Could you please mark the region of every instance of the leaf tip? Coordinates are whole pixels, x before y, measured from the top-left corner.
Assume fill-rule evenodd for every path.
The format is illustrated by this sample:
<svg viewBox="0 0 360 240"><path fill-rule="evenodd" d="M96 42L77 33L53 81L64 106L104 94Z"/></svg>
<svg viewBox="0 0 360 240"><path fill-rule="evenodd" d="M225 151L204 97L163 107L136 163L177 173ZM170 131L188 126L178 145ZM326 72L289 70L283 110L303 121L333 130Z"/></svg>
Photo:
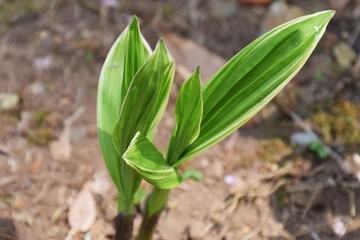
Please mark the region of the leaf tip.
<svg viewBox="0 0 360 240"><path fill-rule="evenodd" d="M329 19L333 17L336 13L336 11L334 10L326 10L321 12L323 13L323 14L328 16L329 18Z"/></svg>
<svg viewBox="0 0 360 240"><path fill-rule="evenodd" d="M321 16L321 19L324 25L328 25L327 24L332 18L335 15L336 11L334 10L324 10L326 11L322 11L317 13L320 18Z"/></svg>
<svg viewBox="0 0 360 240"><path fill-rule="evenodd" d="M326 22L329 22L333 17L336 13L336 11L334 10L327 10L320 12L322 16L323 15L326 20Z"/></svg>
<svg viewBox="0 0 360 240"><path fill-rule="evenodd" d="M200 66L197 66L196 71L195 69L195 74L198 75L200 75Z"/></svg>
<svg viewBox="0 0 360 240"><path fill-rule="evenodd" d="M130 28L132 29L136 28L134 29L139 29L139 23L138 19L136 15L134 15L130 24Z"/></svg>
<svg viewBox="0 0 360 240"><path fill-rule="evenodd" d="M165 42L163 38L160 38L156 46L154 51L154 55L157 54L163 54L164 57L165 55L167 59L172 63L174 63L174 60L167 48Z"/></svg>
<svg viewBox="0 0 360 240"><path fill-rule="evenodd" d="M166 49L165 43L163 38L160 38L157 44L156 49L158 48L164 50Z"/></svg>

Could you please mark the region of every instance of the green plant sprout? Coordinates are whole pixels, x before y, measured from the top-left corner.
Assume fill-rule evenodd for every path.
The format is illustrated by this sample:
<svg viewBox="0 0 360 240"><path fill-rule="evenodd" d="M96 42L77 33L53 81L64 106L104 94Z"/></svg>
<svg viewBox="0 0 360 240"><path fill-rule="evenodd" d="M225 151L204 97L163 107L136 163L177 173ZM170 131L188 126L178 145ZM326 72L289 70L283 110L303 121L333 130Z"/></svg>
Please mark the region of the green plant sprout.
<svg viewBox="0 0 360 240"><path fill-rule="evenodd" d="M199 67L193 74L180 88L175 108L175 118L176 122L165 158L152 143L154 131L166 108L175 71L175 63L161 38L153 52L140 32L139 25L136 17L117 39L107 56L101 72L98 89L97 110L97 123L100 145L108 171L119 193L118 202L118 214L115 220L115 240L127 240L132 238L135 204L138 200L138 191L142 178L155 187L145 202L143 222L137 235L138 240L151 239L158 219L167 202L169 191L183 182L183 176L177 169L185 161L215 144L236 130L258 112L290 81L306 62L324 33L327 25L335 12L330 10L298 18L277 27L258 38L227 62L202 88Z"/></svg>

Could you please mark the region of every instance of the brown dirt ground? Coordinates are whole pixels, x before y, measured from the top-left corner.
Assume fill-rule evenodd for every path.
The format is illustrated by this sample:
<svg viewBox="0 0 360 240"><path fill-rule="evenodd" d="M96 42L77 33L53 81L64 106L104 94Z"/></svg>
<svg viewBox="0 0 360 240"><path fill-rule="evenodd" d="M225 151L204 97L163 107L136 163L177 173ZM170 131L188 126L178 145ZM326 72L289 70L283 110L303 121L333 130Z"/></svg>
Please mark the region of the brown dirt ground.
<svg viewBox="0 0 360 240"><path fill-rule="evenodd" d="M214 6L232 4L232 1L197 1L199 21L195 32L189 18L189 4L182 1L131 1L115 11L109 12L108 21L101 23L97 1L34 1L4 1L0 0L0 93L11 92L21 96L21 104L12 112L0 112L0 218L11 218L15 224L20 239L63 239L69 231L67 215L71 203L86 182L93 182L98 216L89 234L77 234L75 238L107 239L113 235L112 223L116 212L116 192L107 175L98 144L96 132L96 95L99 72L107 52L116 37L124 28L133 14L137 14L141 20L144 35L153 47L159 37L154 20L160 16L166 29L192 39L225 58L229 58L256 37L263 19L268 10L268 5L243 6L235 3L236 11L230 16L214 11ZM346 226L346 234L340 239L360 239L360 217L356 210L360 207L359 184L353 176L344 174L335 160L331 158L321 160L306 149L298 148L289 144L289 135L300 128L277 104L270 104L252 122L217 145L184 164L184 168L193 168L203 173L205 179L200 182L189 180L171 192L167 210L162 214L154 239L337 239L332 230L339 221ZM332 105L344 101L359 104L359 80L351 69L337 69L331 54L332 45L354 31L360 20L351 14L360 10L360 1L349 1L345 9L336 16L319 48L304 69L279 99L305 119L321 135L321 127L313 126L314 116L321 110L330 114ZM72 125L70 134L72 153L69 160L55 160L47 142L57 140L64 128L64 123L80 106L86 110ZM160 149L165 150L173 125L173 109L178 88L174 86L168 108L158 129L156 143ZM343 143L331 139L326 143L344 157L349 156L359 148L360 142ZM330 8L329 1L288 1L308 12ZM50 59L51 65L43 70L36 66L36 59ZM227 185L224 180L225 175L235 176L236 181L234 186ZM24 120L24 112L32 116L30 121ZM140 222L140 213L135 220L136 227ZM11 6L4 13L1 9L6 5ZM142 188L151 189L145 182Z"/></svg>

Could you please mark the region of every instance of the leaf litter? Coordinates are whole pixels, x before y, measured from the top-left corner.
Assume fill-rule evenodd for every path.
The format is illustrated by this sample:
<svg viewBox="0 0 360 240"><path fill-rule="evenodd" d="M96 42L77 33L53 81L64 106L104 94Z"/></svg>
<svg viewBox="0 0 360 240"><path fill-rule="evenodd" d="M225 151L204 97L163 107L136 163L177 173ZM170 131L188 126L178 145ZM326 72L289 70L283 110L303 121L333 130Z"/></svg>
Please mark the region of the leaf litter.
<svg viewBox="0 0 360 240"><path fill-rule="evenodd" d="M71 240L76 233L81 232L87 232L91 227L94 223L97 216L97 209L95 200L89 188L88 184L85 184L74 200L71 204L69 209L68 218L69 223L71 228L65 240Z"/></svg>

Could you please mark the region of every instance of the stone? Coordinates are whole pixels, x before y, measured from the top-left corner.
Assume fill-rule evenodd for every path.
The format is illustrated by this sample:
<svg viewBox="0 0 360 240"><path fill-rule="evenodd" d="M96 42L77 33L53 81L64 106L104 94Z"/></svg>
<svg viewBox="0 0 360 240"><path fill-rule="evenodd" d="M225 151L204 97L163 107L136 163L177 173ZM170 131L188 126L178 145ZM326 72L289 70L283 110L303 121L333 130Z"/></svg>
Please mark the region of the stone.
<svg viewBox="0 0 360 240"><path fill-rule="evenodd" d="M340 218L336 218L332 220L331 227L335 235L339 237L339 238L343 237L346 233L346 228L344 223Z"/></svg>
<svg viewBox="0 0 360 240"><path fill-rule="evenodd" d="M346 68L350 67L355 60L356 60L357 54L347 42L346 42L343 41L336 44L333 49L333 53L335 57L337 62L341 67Z"/></svg>
<svg viewBox="0 0 360 240"><path fill-rule="evenodd" d="M286 1L282 0L277 0L279 1L274 1L270 6L268 11L263 21L262 22L260 29L260 33L264 33L277 26L281 24L294 19L301 16L305 15L304 10L300 7L287 4Z"/></svg>
<svg viewBox="0 0 360 240"><path fill-rule="evenodd" d="M312 142L316 140L317 140L317 136L312 132L294 132L290 137L290 141L293 145L294 144L301 146L307 146Z"/></svg>
<svg viewBox="0 0 360 240"><path fill-rule="evenodd" d="M237 180L235 176L233 175L227 175L224 177L224 181L228 186L232 187L236 185Z"/></svg>
<svg viewBox="0 0 360 240"><path fill-rule="evenodd" d="M33 59L33 65L34 69L35 69L40 72L45 71L49 69L53 66L53 61L54 63L52 56L45 56L43 57L38 57Z"/></svg>
<svg viewBox="0 0 360 240"><path fill-rule="evenodd" d="M46 91L45 85L41 82L37 81L38 82L35 82L29 86L29 89L32 94L36 96L44 94Z"/></svg>
<svg viewBox="0 0 360 240"><path fill-rule="evenodd" d="M0 111L9 111L17 109L17 106L18 108L20 101L20 96L14 93L0 93Z"/></svg>

